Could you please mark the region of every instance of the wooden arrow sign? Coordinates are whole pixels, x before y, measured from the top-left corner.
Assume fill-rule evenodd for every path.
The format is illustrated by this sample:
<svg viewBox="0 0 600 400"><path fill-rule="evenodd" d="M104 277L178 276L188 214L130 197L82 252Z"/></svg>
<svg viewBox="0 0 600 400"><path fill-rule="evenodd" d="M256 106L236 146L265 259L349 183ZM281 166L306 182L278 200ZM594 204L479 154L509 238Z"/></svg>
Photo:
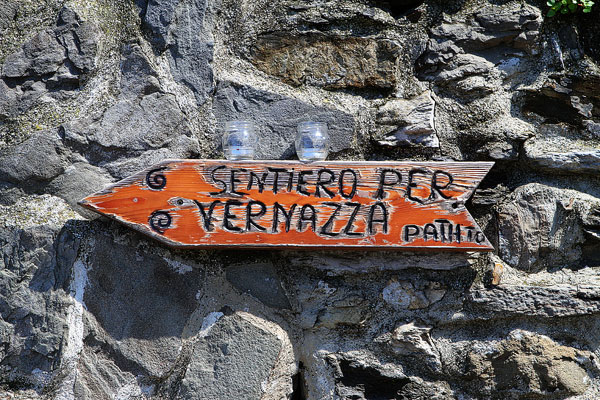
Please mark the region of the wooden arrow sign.
<svg viewBox="0 0 600 400"><path fill-rule="evenodd" d="M400 249L451 249L487 251L494 249L465 207L465 202L492 166L492 162L326 162L303 163L295 161L166 160L83 199L79 204L124 223L167 244L179 247L258 247L335 248L342 247Z"/></svg>

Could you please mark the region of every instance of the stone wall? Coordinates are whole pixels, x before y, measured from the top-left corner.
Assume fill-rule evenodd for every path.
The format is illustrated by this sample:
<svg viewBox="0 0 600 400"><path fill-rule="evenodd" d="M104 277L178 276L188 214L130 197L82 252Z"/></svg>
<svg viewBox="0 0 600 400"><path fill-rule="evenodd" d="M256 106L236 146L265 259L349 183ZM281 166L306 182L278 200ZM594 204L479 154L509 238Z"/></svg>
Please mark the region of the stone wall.
<svg viewBox="0 0 600 400"><path fill-rule="evenodd" d="M0 9L0 398L122 399L600 399L600 12L545 18L546 2L529 0L320 0L3 0ZM165 158L222 158L219 142L223 121L240 118L256 121L261 141L259 156L264 159L292 159L296 123L310 118L328 123L333 141L331 160L496 160L496 165L467 205L496 248L495 254L431 253L244 251L175 251L77 207L80 198Z"/></svg>

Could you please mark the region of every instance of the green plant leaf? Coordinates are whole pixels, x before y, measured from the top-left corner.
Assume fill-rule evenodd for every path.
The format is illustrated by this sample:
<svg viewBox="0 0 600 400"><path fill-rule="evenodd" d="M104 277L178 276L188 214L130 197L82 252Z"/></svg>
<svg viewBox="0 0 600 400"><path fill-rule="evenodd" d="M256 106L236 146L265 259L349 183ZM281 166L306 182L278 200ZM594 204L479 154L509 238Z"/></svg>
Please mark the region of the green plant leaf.
<svg viewBox="0 0 600 400"><path fill-rule="evenodd" d="M575 12L577 9L577 5L575 4L570 4L568 7L571 12Z"/></svg>
<svg viewBox="0 0 600 400"><path fill-rule="evenodd" d="M584 8L583 11L583 13L589 13L591 12L591 8Z"/></svg>
<svg viewBox="0 0 600 400"><path fill-rule="evenodd" d="M547 5L549 6L553 6L555 3L555 1L553 0L549 0L548 2L547 0Z"/></svg>
<svg viewBox="0 0 600 400"><path fill-rule="evenodd" d="M550 9L547 14L548 17L552 17L556 15L556 11L552 9Z"/></svg>

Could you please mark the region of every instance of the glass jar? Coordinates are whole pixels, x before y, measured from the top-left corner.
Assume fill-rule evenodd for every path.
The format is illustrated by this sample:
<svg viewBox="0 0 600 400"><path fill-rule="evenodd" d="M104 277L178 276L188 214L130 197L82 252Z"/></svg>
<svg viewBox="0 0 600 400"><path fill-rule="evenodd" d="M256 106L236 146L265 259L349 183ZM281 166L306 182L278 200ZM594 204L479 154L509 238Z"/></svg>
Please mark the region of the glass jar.
<svg viewBox="0 0 600 400"><path fill-rule="evenodd" d="M325 160L328 154L330 144L328 131L326 123L310 121L300 123L297 127L297 134L295 142L295 147L298 158L303 161L321 161Z"/></svg>
<svg viewBox="0 0 600 400"><path fill-rule="evenodd" d="M256 134L254 124L249 121L228 121L225 125L225 132L222 139L222 145L225 157L229 160L250 160L254 159L255 153L255 148L257 147L258 137Z"/></svg>

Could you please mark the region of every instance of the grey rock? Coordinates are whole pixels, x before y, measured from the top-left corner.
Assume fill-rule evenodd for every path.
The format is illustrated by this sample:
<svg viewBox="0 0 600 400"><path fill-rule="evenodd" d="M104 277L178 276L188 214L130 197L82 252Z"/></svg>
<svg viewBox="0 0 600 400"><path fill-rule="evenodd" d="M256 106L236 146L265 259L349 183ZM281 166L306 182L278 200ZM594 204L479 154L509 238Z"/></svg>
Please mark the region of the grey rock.
<svg viewBox="0 0 600 400"><path fill-rule="evenodd" d="M579 192L560 189L533 183L517 188L506 203L500 206L498 211L499 231L499 252L503 260L512 266L527 271L537 271L547 268L557 268L577 265L581 257L581 246L584 241L581 218L587 214L588 207L597 203L597 199Z"/></svg>
<svg viewBox="0 0 600 400"><path fill-rule="evenodd" d="M445 81L456 81L475 76L486 76L491 72L494 67L493 63L480 56L472 54L460 54L452 59L452 68L445 69L436 74L432 79L438 83ZM463 83L459 89L464 92L469 90L469 86L474 86ZM475 85L472 89L477 89Z"/></svg>
<svg viewBox="0 0 600 400"><path fill-rule="evenodd" d="M239 85L229 82L223 82L218 85L213 105L213 112L217 116L218 126L223 127L226 121L235 120L249 120L254 122L257 128L259 137L259 144L257 158L268 159L281 159L291 158L295 155L294 142L298 123L309 120L327 123L331 142L330 151L334 153L350 149L354 139L355 122L353 116L343 111L314 106L298 100L246 86Z"/></svg>
<svg viewBox="0 0 600 400"><path fill-rule="evenodd" d="M401 309L421 309L429 307L430 305L439 301L443 298L446 291L439 282L420 282L416 285L409 281L393 279L387 284L382 293L383 300L394 307Z"/></svg>
<svg viewBox="0 0 600 400"><path fill-rule="evenodd" d="M504 56L501 52L503 47L527 51L530 55L538 52L538 46L539 28L541 24L541 14L538 9L528 5L515 5L507 7L488 6L473 14L476 24L468 24L459 18L453 19L447 18L439 25L431 30L431 38L427 46L427 50L421 57L418 64L419 74L423 79L436 82L440 84L474 75L480 75L485 77L496 70L496 65L502 63ZM477 80L471 79L471 82L463 82L460 89L462 93L470 94L482 89L484 95L492 92L493 88L483 82L476 84Z"/></svg>
<svg viewBox="0 0 600 400"><path fill-rule="evenodd" d="M0 7L0 31L1 31L7 28L15 18L17 14L18 10L18 1L5 1Z"/></svg>
<svg viewBox="0 0 600 400"><path fill-rule="evenodd" d="M46 225L57 229L70 220L74 220L79 218L78 214L73 211L65 201L57 197L46 194L40 195L24 195L22 192L20 196L14 200L9 198L6 205L0 206L0 225L9 228L15 228L25 229L37 226Z"/></svg>
<svg viewBox="0 0 600 400"><path fill-rule="evenodd" d="M180 350L182 333L186 323L196 306L196 295L202 283L202 272L198 270L182 273L169 267L169 260L140 250L134 251L127 245L115 243L111 237L99 234L93 238L94 245L89 248L88 285L83 296L83 300L90 314L88 324L89 340L98 342L109 348L111 353L117 354L120 367L135 373L160 377L168 371L176 360Z"/></svg>
<svg viewBox="0 0 600 400"><path fill-rule="evenodd" d="M121 75L120 85L122 97L133 98L162 91L160 83L158 79L158 74L148 58L144 53L141 47L138 43L132 42L124 45L122 50Z"/></svg>
<svg viewBox="0 0 600 400"><path fill-rule="evenodd" d="M18 97L16 91L11 89L5 82L5 81L0 79L0 116L5 118L16 113L17 108L18 104L17 103Z"/></svg>
<svg viewBox="0 0 600 400"><path fill-rule="evenodd" d="M83 73L87 73L93 70L96 65L95 57L98 50L98 31L94 25L88 22L83 21L72 9L66 7L61 10L55 31L56 37L66 51L66 56L73 64L75 68Z"/></svg>
<svg viewBox="0 0 600 400"><path fill-rule="evenodd" d="M436 135L434 124L435 104L429 91L427 91L417 97L412 99L394 99L387 102L378 108L376 118L377 130L378 135L385 136L377 141L380 145L393 146L412 144L419 144L429 147L439 147L439 141Z"/></svg>
<svg viewBox="0 0 600 400"><path fill-rule="evenodd" d="M5 151L0 156L0 172L2 175L2 180L18 184L31 184L51 180L63 172L66 166L66 150L62 144L56 130L50 130L40 132L31 137L24 142Z"/></svg>
<svg viewBox="0 0 600 400"><path fill-rule="evenodd" d="M536 168L554 171L565 174L579 174L583 173L594 174L600 173L600 149L595 141L587 143L580 140L573 140L565 137L549 135L547 136L535 137L525 142L524 150L524 154L527 160Z"/></svg>
<svg viewBox="0 0 600 400"><path fill-rule="evenodd" d="M0 324L1 369L2 384L20 383L34 387L43 387L45 383L37 378L51 373L60 354L64 335L68 329L66 311L70 302L64 292L52 290L63 285L55 277L56 265L54 242L57 228L46 225L38 225L24 229L3 227L0 234L0 247L3 256L0 260Z"/></svg>
<svg viewBox="0 0 600 400"><path fill-rule="evenodd" d="M593 120L584 120L583 123L584 126L590 134L591 137L596 139L600 139L600 123L592 121Z"/></svg>
<svg viewBox="0 0 600 400"><path fill-rule="evenodd" d="M318 313L314 326L316 328L326 328L333 329L339 326L360 326L366 320L368 303L362 295L354 293L346 295L339 293L326 307Z"/></svg>
<svg viewBox="0 0 600 400"><path fill-rule="evenodd" d="M393 89L396 83L396 60L399 54L399 47L390 40L379 40L351 37L330 37L318 34L308 34L293 36L287 32L270 34L259 37L252 51L251 60L258 69L282 79L286 83L296 86L304 83L323 87L327 89L354 88L366 89L370 88Z"/></svg>
<svg viewBox="0 0 600 400"><path fill-rule="evenodd" d="M153 149L142 152L136 157L132 158L125 155L107 163L101 166L117 179L123 179L146 168L151 165L156 164L166 159L177 159L196 158L198 142L196 139L181 135L169 143L169 148Z"/></svg>
<svg viewBox="0 0 600 400"><path fill-rule="evenodd" d="M573 286L565 284L561 285L554 285L550 287L526 285L503 285L497 286L492 289L476 289L469 292L467 297L466 304L468 308L472 312L472 316L478 318L491 319L508 316L532 316L549 318L596 314L600 312L600 287L594 286Z"/></svg>
<svg viewBox="0 0 600 400"><path fill-rule="evenodd" d="M213 55L213 40L210 28L211 24L211 16L207 0L194 0L187 2L182 2L177 0L159 1L151 0L148 5L144 21L153 34L153 40L160 51L168 51L170 65L173 78L178 82L190 88L194 94L199 105L204 103L214 88L213 75L211 64Z"/></svg>
<svg viewBox="0 0 600 400"><path fill-rule="evenodd" d="M394 352L400 355L416 357L427 362L431 369L437 372L441 372L442 368L441 359L439 352L430 334L432 327L424 326L412 322L398 326L392 333L390 343Z"/></svg>
<svg viewBox="0 0 600 400"><path fill-rule="evenodd" d="M174 79L190 88L193 92L199 105L204 103L214 89L213 73L211 65L213 54L213 43L209 28L210 20L207 10L209 3L205 0L194 0L188 3L184 2L180 3L181 7L177 11L178 22L172 31L173 41L169 48L171 57L170 62Z"/></svg>
<svg viewBox="0 0 600 400"><path fill-rule="evenodd" d="M600 398L600 309L600 193L597 170L600 111L600 33L593 16L575 15L570 24L543 19L541 10L517 1L377 1L197 0L70 2L74 7L61 10L64 0L27 1L7 0L0 4L0 147L0 398L113 399L189 398L330 399L515 399ZM499 160L468 207L497 247L498 255L475 253L254 250L171 250L107 219L84 220L73 204L83 196L166 158L216 157L225 120L253 119L260 134L259 158L293 158L297 122L318 119L330 125L333 159L400 160Z"/></svg>
<svg viewBox="0 0 600 400"><path fill-rule="evenodd" d="M256 399L262 399L268 386L269 378L284 344L273 332L258 324L254 321L238 314L224 316L206 327L195 344L191 359L182 382L178 397L184 399L229 399L233 398Z"/></svg>
<svg viewBox="0 0 600 400"><path fill-rule="evenodd" d="M578 113L584 117L591 118L592 116L592 111L594 107L595 106L591 103L584 103L582 99L578 96L571 96L570 98L570 102L572 107L577 110Z"/></svg>
<svg viewBox="0 0 600 400"><path fill-rule="evenodd" d="M532 332L521 330L513 330L508 337L490 348L473 348L468 351L468 377L475 377L473 392L480 396L500 395L506 398L519 398L521 393L535 394L541 398L564 397L582 394L589 384L588 370L591 374L594 369L591 364L589 352L560 345L549 337Z"/></svg>
<svg viewBox="0 0 600 400"><path fill-rule="evenodd" d="M504 45L531 50L537 46L535 42L539 34L538 30L542 20L540 10L528 5L514 5L510 7L502 7L488 6L475 13L474 17L479 26L466 25L462 22L448 20L432 30L432 34L436 37L452 41L468 52L472 52Z"/></svg>
<svg viewBox="0 0 600 400"><path fill-rule="evenodd" d="M415 399L446 400L452 400L456 399L454 392L448 383L436 381L432 382L426 381L417 377L412 377L411 381L402 387L400 394L409 399Z"/></svg>
<svg viewBox="0 0 600 400"><path fill-rule="evenodd" d="M78 376L73 388L73 394L75 398L86 399L90 398L103 399L112 398L125 395L127 399L143 399L140 388L136 381L135 377L129 372L121 371L117 365L98 348L90 346L84 348L80 354L78 366ZM62 394L59 390L55 395L59 396Z"/></svg>
<svg viewBox="0 0 600 400"><path fill-rule="evenodd" d="M28 41L18 50L5 58L0 77L4 81L0 86L0 104L4 105L2 115L9 117L14 117L18 114L26 111L33 106L41 95L46 94L56 99L60 99L65 96L72 95L74 90L83 82L85 75L91 72L95 68L98 49L98 30L94 24L82 21L73 10L65 6L61 11L55 26L41 31Z"/></svg>
<svg viewBox="0 0 600 400"><path fill-rule="evenodd" d="M64 173L52 180L48 186L48 191L55 195L64 199L70 206L81 214L89 218L97 216L77 205L77 202L92 193L98 192L101 189L111 183L110 177L102 170L83 162L79 162L69 166L65 169Z"/></svg>
<svg viewBox="0 0 600 400"><path fill-rule="evenodd" d="M77 121L65 126L65 137L70 140L76 140L82 143L95 144L107 149L121 149L125 151L140 151L159 148L165 146L181 133L190 135L189 131L178 130L178 125L182 123L183 116L174 97L168 94L153 93L143 97L138 101L132 101L128 99L122 99L106 110L100 121L88 125L85 121Z"/></svg>
<svg viewBox="0 0 600 400"><path fill-rule="evenodd" d="M290 304L282 287L281 282L273 265L272 264L260 263L262 264L238 265L233 265L228 267L226 271L227 278L231 284L244 293L248 293L269 307L277 308L290 309Z"/></svg>
<svg viewBox="0 0 600 400"><path fill-rule="evenodd" d="M102 166L112 175L118 178L123 178L165 158L192 158L199 150L198 140L193 134L187 116L182 112L174 95L163 91L154 68L138 44L131 43L123 47L123 54L121 92L116 102L99 115L92 115L66 123L62 127L65 143L70 147L87 158L92 164Z"/></svg>
<svg viewBox="0 0 600 400"><path fill-rule="evenodd" d="M527 5L519 7L517 6L509 8L491 7L485 8L475 14L475 18L481 27L491 31L504 32L525 30L532 31L538 31L542 21L540 10L534 7Z"/></svg>
<svg viewBox="0 0 600 400"><path fill-rule="evenodd" d="M593 68L577 70L574 74L555 75L546 79L539 85L524 88L524 110L535 113L543 117L548 123L563 122L575 126L585 125L587 121L594 120L600 117L600 97L597 88L600 83L600 72Z"/></svg>
<svg viewBox="0 0 600 400"><path fill-rule="evenodd" d="M82 21L73 10L66 7L61 10L55 27L41 31L30 40L24 44L20 50L8 56L5 60L2 72L4 76L9 78L36 77L40 79L45 79L42 75L55 73L67 58L80 73L90 72L94 68L97 49L98 33L95 25Z"/></svg>
<svg viewBox="0 0 600 400"><path fill-rule="evenodd" d="M159 0L149 0L147 6L144 21L153 34L153 41L162 52L166 49L168 40L168 31L169 25L173 22L175 10L180 0L157 1Z"/></svg>
<svg viewBox="0 0 600 400"><path fill-rule="evenodd" d="M10 55L6 58L2 71L4 76L11 78L16 78L30 76L37 76L56 72L65 59L65 49L59 44L53 31L49 29L40 32L29 41L23 45L23 48L17 52Z"/></svg>

